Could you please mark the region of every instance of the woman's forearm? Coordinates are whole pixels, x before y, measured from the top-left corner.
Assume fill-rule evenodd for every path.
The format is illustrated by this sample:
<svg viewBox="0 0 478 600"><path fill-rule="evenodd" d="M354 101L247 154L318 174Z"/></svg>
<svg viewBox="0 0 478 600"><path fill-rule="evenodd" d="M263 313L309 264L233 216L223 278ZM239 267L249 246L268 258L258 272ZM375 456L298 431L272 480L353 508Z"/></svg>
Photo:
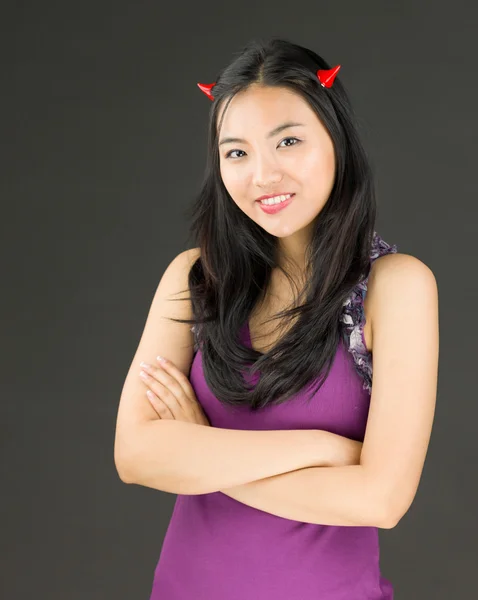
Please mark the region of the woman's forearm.
<svg viewBox="0 0 478 600"><path fill-rule="evenodd" d="M338 441L345 439L328 432L310 429L300 430L241 430L216 428L175 420L151 420L137 427L127 440L128 458L122 462L121 476L124 481L176 494L203 494L217 491L273 476L312 466L331 466L343 458L343 445Z"/></svg>
<svg viewBox="0 0 478 600"><path fill-rule="evenodd" d="M280 517L307 523L349 526L358 526L369 525L387 527L381 519L383 508L378 501L374 504L368 501L362 502L366 488L358 468L356 472L340 468L347 466L360 466L360 458L362 443L338 435L331 439L333 451L330 455L332 459L331 470L322 470L323 464L310 468L305 468L279 475L220 490L224 494L246 505ZM344 502L343 497L352 495L351 502ZM377 506L372 511L367 510L372 506ZM340 486L347 489L346 495ZM375 500L375 496L369 496Z"/></svg>
<svg viewBox="0 0 478 600"><path fill-rule="evenodd" d="M370 526L384 528L393 527L396 521L390 517L390 508L363 465L354 465L326 468L316 467L301 469L221 491L234 499L249 506L280 517L302 522L325 525L344 526Z"/></svg>

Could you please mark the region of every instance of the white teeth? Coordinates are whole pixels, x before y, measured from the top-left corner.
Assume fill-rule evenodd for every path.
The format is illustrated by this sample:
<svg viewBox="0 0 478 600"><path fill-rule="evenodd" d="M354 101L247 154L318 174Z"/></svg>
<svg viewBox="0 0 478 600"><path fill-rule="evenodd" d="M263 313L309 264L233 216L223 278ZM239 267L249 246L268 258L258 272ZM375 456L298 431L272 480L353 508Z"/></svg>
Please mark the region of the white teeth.
<svg viewBox="0 0 478 600"><path fill-rule="evenodd" d="M259 203L271 205L272 204L276 204L282 202L287 199L291 197L291 194L286 194L288 195L283 195L259 201L261 202Z"/></svg>

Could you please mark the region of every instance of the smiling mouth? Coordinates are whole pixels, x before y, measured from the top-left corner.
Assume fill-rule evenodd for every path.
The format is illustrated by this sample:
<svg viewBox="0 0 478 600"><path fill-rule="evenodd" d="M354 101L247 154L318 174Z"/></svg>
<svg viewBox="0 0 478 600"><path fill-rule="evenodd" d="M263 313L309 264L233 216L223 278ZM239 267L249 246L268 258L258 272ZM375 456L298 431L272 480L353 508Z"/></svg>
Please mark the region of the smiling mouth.
<svg viewBox="0 0 478 600"><path fill-rule="evenodd" d="M254 202L257 202L263 205L267 205L272 206L280 203L290 199L294 196L295 196L295 193L288 193L284 194L278 194L274 196L269 196L264 198L258 199ZM272 198L276 198L277 199L271 202Z"/></svg>
<svg viewBox="0 0 478 600"><path fill-rule="evenodd" d="M296 194L292 194L287 196L286 200L283 200L269 204L264 203L259 201L255 201L260 207L262 211L268 214L272 215L277 213L286 208L292 201Z"/></svg>

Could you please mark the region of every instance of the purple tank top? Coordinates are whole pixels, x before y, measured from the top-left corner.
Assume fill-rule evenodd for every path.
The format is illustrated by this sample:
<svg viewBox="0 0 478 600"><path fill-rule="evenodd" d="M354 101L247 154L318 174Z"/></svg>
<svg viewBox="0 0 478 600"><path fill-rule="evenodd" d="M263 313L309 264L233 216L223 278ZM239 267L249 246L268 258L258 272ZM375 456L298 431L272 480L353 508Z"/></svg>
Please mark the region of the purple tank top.
<svg viewBox="0 0 478 600"><path fill-rule="evenodd" d="M335 526L305 523L287 519L247 506L220 492L198 495L178 495L156 567L150 600L393 600L393 586L380 572L378 528L369 526ZM320 429L358 440L364 439L369 407L372 376L372 359L364 344L363 329L364 322L363 301L367 288L367 279L356 286L345 304L341 320L346 334L340 343L327 379L308 405L300 392L287 402L253 412L247 407L226 407L209 391L203 375L201 353L197 346L190 373L190 382L212 426L233 429L267 430L276 429ZM397 245L390 246L375 232L370 261L382 255L397 251ZM251 344L247 322L242 333L245 345Z"/></svg>

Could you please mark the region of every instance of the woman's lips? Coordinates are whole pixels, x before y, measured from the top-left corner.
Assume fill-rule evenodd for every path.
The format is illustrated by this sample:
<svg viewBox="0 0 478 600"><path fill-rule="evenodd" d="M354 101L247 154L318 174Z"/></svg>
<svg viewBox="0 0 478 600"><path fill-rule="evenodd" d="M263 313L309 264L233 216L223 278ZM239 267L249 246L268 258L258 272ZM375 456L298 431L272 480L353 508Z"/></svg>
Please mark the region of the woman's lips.
<svg viewBox="0 0 478 600"><path fill-rule="evenodd" d="M275 204L269 204L271 205L264 204L259 201L256 201L264 212L268 214L274 214L282 210L288 206L294 198L295 194L293 194L287 199L282 202Z"/></svg>

